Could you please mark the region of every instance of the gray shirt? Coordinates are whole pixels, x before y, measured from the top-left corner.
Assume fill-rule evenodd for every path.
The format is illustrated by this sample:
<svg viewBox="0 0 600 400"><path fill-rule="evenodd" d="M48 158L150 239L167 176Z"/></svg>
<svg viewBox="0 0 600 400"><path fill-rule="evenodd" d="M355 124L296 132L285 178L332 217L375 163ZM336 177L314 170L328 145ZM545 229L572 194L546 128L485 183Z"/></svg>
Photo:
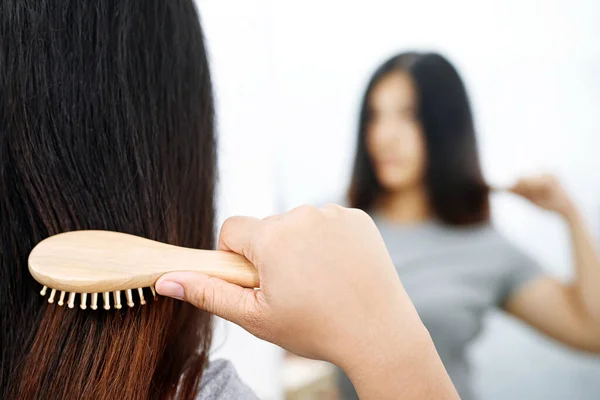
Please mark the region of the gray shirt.
<svg viewBox="0 0 600 400"><path fill-rule="evenodd" d="M216 360L209 363L208 367L204 372L197 400L258 400L258 397L252 391L252 390L241 381L231 363L224 360Z"/></svg>
<svg viewBox="0 0 600 400"><path fill-rule="evenodd" d="M374 219L382 235L400 278L424 324L428 328L437 350L454 384L463 400L471 400L477 398L472 391L466 354L467 347L480 334L485 313L494 308L502 307L506 300L523 284L540 274L541 270L533 260L513 245L489 224L466 227L450 227L434 222L428 222L414 226L394 224L375 215ZM339 380L344 399L357 399L349 379L341 374Z"/></svg>

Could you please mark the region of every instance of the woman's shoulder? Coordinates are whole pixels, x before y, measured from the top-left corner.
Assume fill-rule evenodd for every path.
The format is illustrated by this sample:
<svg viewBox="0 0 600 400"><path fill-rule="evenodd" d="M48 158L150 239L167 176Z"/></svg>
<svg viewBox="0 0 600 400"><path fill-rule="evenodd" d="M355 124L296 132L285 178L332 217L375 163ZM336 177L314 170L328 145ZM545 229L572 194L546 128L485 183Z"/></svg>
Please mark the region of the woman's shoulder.
<svg viewBox="0 0 600 400"><path fill-rule="evenodd" d="M215 360L210 362L204 372L197 400L230 400L245 399L252 400L258 398L248 386L242 382L231 363L225 360Z"/></svg>

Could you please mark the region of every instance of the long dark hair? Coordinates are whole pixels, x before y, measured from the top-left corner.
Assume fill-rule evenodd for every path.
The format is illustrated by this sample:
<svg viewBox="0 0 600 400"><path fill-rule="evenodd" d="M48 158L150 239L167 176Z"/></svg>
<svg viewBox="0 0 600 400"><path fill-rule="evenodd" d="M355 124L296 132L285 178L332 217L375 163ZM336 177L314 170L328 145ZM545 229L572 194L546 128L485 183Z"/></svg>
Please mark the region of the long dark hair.
<svg viewBox="0 0 600 400"><path fill-rule="evenodd" d="M436 53L407 52L395 56L388 60L375 71L368 84L362 103L360 112L358 142L351 185L349 192L349 203L353 207L371 211L376 201L384 191L377 179L366 145L367 128L370 118L370 99L373 88L384 77L393 72L405 72L411 77L417 92L417 114L423 130L427 156L425 180L430 204L437 218L445 223L453 225L463 225L487 221L489 217L489 190L483 179L478 157L474 126L471 109L464 84L456 70L447 59Z"/></svg>
<svg viewBox="0 0 600 400"><path fill-rule="evenodd" d="M100 229L121 231L177 245L213 249L215 165L215 141L213 129L213 98L204 42L193 0L60 0L2 0L0 10L0 399L74 398L131 399L195 398L211 341L211 316L185 303L162 298L145 306L107 311L73 310L48 304L39 293L40 287L28 274L27 255L34 245L49 235L77 229Z"/></svg>

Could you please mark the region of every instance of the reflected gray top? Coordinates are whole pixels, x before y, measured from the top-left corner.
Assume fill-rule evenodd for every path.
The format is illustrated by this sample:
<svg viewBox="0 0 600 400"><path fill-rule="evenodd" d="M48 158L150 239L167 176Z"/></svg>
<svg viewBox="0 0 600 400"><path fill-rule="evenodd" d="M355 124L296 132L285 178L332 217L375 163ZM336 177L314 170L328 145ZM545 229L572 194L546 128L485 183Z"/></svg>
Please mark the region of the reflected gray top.
<svg viewBox="0 0 600 400"><path fill-rule="evenodd" d="M450 227L432 221L410 226L395 224L378 216L373 217L382 235L400 278L423 322L429 331L439 354L462 399L471 400L476 398L472 390L466 353L467 347L480 333L485 313L491 309L500 307L521 285L542 273L536 262L513 245L489 223L466 227ZM345 400L357 398L348 380L341 375L340 381Z"/></svg>

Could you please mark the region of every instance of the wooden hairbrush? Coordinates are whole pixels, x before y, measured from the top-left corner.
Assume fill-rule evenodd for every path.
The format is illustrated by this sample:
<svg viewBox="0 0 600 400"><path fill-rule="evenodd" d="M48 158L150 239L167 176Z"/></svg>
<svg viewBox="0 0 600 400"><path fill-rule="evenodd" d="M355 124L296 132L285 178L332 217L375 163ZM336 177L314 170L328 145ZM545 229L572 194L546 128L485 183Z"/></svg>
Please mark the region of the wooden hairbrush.
<svg viewBox="0 0 600 400"><path fill-rule="evenodd" d="M90 308L94 310L98 309L98 293L102 294L104 309L110 310L110 298L112 293L114 308L122 309L121 294L124 290L128 307L134 307L133 290L137 291L140 304L145 304L144 289L149 287L153 298L157 298L154 286L159 277L165 273L176 271L195 271L219 278L244 287L254 288L259 286L258 271L246 258L236 254L222 251L192 249L175 246L128 234L97 230L66 232L49 237L37 244L30 253L28 261L30 273L43 287L40 293L43 297L50 288L49 303L54 303L56 292L60 291L58 305L62 306L68 293L67 306L72 309L75 305L76 294L80 296L80 309L87 309L87 296L91 294Z"/></svg>

